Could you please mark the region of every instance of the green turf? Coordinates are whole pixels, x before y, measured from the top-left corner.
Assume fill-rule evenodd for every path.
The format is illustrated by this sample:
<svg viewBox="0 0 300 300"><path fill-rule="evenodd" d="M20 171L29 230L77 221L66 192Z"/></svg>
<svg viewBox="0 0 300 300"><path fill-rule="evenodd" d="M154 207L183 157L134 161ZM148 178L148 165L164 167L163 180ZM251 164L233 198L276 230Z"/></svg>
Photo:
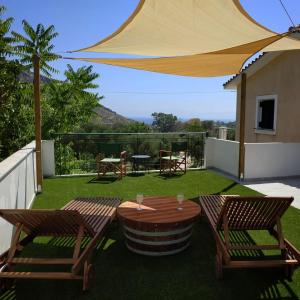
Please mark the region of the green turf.
<svg viewBox="0 0 300 300"><path fill-rule="evenodd" d="M145 257L130 252L125 248L123 236L117 222L113 223L108 232L105 239L95 252L94 261L96 269L96 278L92 289L87 293L81 293L81 286L80 282L56 281L18 281L14 290L3 295L0 299L150 299L266 299L298 299L300 295L300 270L295 271L292 283L284 279L281 271L273 270L232 270L225 272L225 278L221 281L215 280L214 267L215 246L211 232L205 219L201 218L195 227L191 246L182 253L172 256L157 258ZM93 177L58 178L45 180L43 193L37 197L33 208L59 208L76 196L116 195L121 197L125 200L135 198L136 193L143 193L147 195L175 195L179 193L184 193L185 197L196 201L199 194L213 194L218 193L225 194L256 195L257 193L215 173L208 171L194 171L182 176L171 178L160 177L156 174L136 177L127 176L121 181L95 181ZM52 239L39 239L27 247L26 252L38 256L45 256L49 255L64 256L71 253L71 248L67 242L63 246L59 246L63 241ZM286 236L300 249L300 211L294 208L290 208L283 218L283 226ZM266 237L255 232L252 237L257 240L262 240Z"/></svg>

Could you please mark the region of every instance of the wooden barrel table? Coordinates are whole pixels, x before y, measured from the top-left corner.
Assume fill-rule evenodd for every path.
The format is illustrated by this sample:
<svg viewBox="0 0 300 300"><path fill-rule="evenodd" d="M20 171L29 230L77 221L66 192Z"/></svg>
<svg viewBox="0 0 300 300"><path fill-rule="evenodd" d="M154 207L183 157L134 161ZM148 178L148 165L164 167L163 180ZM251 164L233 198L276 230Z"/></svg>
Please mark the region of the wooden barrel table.
<svg viewBox="0 0 300 300"><path fill-rule="evenodd" d="M183 210L178 210L178 203L175 197L156 197L145 197L141 206L142 210L138 210L138 204L134 201L128 201L121 204L118 208L117 213L123 229L126 240L126 245L128 249L136 253L153 256L158 256L174 254L184 250L189 246L193 226L200 213L200 205L186 199L181 206Z"/></svg>

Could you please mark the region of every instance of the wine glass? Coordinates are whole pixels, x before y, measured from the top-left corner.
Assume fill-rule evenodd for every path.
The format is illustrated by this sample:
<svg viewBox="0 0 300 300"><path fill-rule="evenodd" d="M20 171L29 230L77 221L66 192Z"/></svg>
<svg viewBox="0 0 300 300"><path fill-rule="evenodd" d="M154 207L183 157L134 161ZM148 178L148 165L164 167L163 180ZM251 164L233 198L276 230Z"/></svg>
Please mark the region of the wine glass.
<svg viewBox="0 0 300 300"><path fill-rule="evenodd" d="M137 209L137 210L141 211L139 210L142 210L141 203L142 205L143 199L143 194L137 194L136 196L136 200L139 205Z"/></svg>
<svg viewBox="0 0 300 300"><path fill-rule="evenodd" d="M178 204L177 210L182 210L183 208L182 209L182 204L184 199L184 195L180 193L178 194L177 195L177 199L179 206Z"/></svg>

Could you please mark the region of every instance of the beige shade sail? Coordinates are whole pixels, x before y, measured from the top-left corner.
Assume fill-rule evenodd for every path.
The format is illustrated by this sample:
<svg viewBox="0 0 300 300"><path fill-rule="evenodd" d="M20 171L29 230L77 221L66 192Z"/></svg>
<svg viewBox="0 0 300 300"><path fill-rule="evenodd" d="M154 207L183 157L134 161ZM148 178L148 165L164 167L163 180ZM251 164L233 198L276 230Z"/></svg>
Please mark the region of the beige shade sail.
<svg viewBox="0 0 300 300"><path fill-rule="evenodd" d="M239 72L241 66L248 57L248 55L224 54L201 54L199 55L195 55L179 57L144 59L116 59L94 58L77 58L77 60L88 61L88 62L105 64L107 65L118 66L141 70L176 75L198 77L206 77L221 76L231 74L235 74Z"/></svg>
<svg viewBox="0 0 300 300"><path fill-rule="evenodd" d="M124 67L161 73L185 76L202 77L220 76L238 73L246 60L266 45L278 41L284 36L277 35L256 42L228 49L210 53L174 57L156 58L121 59L97 58L75 58L75 59L84 61Z"/></svg>
<svg viewBox="0 0 300 300"><path fill-rule="evenodd" d="M136 9L126 22L115 32L108 37L92 46L77 51L118 53L165 57L192 55L213 52L231 48L263 40L277 35L278 34L260 25L247 14L240 4L238 0L141 0ZM299 41L285 37L280 40L261 49L264 51L273 51L299 49Z"/></svg>

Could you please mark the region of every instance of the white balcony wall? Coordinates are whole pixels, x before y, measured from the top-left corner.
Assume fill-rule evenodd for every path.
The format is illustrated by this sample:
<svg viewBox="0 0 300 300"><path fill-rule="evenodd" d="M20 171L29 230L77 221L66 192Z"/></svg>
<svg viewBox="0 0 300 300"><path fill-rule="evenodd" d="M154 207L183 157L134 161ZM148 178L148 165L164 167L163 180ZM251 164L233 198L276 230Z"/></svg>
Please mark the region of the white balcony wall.
<svg viewBox="0 0 300 300"><path fill-rule="evenodd" d="M32 204L36 194L36 179L35 151L35 143L32 142L6 159L0 162L0 209L11 209L18 208L22 209L29 208ZM9 248L14 229L12 225L11 225L1 218L0 219L0 254Z"/></svg>
<svg viewBox="0 0 300 300"><path fill-rule="evenodd" d="M43 176L46 177L50 177L55 175L55 164L54 145L54 140L43 140L42 143L42 156Z"/></svg>
<svg viewBox="0 0 300 300"><path fill-rule="evenodd" d="M245 143L245 165L244 180L275 178L295 176L300 176L300 143ZM238 177L239 144L239 142L224 140L213 138L209 138L206 140L205 151L206 168L214 168L237 177Z"/></svg>
<svg viewBox="0 0 300 300"><path fill-rule="evenodd" d="M275 178L277 177L300 176L300 143L245 143L245 179Z"/></svg>
<svg viewBox="0 0 300 300"><path fill-rule="evenodd" d="M234 176L238 177L239 143L235 141L224 140L213 138L207 138L205 146L205 164L207 168L213 168L217 169Z"/></svg>

